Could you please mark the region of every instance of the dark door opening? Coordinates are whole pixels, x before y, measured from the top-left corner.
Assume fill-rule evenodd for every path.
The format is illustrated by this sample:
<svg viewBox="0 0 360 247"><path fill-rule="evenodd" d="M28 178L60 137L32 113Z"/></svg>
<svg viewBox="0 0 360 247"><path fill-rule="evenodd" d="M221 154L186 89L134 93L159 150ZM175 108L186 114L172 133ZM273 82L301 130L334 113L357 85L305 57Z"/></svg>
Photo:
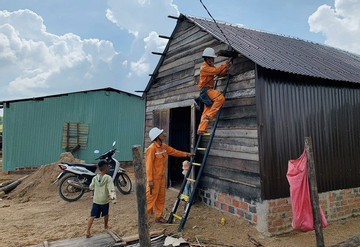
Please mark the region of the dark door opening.
<svg viewBox="0 0 360 247"><path fill-rule="evenodd" d="M175 108L170 110L169 137L169 145L175 149L187 152L191 152L191 115L191 107L184 107L180 108ZM182 162L185 160L190 160L190 158L168 156L168 185L176 188L180 188L184 177L182 173Z"/></svg>

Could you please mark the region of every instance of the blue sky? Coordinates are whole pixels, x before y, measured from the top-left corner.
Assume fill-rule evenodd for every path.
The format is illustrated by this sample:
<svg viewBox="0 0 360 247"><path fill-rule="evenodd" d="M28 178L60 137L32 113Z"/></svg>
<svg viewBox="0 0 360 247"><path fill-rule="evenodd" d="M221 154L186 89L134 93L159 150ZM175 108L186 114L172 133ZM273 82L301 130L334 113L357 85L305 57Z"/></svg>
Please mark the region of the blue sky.
<svg viewBox="0 0 360 247"><path fill-rule="evenodd" d="M175 27L176 21L167 17L168 15L177 16L181 13L206 18L210 17L199 0L80 0L73 1L64 0L0 0L0 101L19 99L110 87L136 94L134 90L144 90L149 80L149 76L154 70L160 57L150 52L161 52L166 45L166 40L157 38L159 34L169 36ZM249 28L295 37L332 46L360 54L360 0L280 0L276 1L262 0L203 0L203 2L216 20L242 25Z"/></svg>

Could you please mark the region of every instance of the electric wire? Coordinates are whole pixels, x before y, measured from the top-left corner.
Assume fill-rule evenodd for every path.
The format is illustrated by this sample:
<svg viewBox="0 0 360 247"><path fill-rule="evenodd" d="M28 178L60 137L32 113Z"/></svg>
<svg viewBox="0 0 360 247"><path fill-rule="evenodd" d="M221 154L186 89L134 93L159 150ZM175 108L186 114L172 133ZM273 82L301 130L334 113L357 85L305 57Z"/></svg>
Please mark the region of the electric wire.
<svg viewBox="0 0 360 247"><path fill-rule="evenodd" d="M203 0L200 0L201 3L209 15L213 20L216 25L226 40L228 44L232 49L233 50L234 50L230 42L227 37L222 30L218 24L209 11L202 1Z"/></svg>

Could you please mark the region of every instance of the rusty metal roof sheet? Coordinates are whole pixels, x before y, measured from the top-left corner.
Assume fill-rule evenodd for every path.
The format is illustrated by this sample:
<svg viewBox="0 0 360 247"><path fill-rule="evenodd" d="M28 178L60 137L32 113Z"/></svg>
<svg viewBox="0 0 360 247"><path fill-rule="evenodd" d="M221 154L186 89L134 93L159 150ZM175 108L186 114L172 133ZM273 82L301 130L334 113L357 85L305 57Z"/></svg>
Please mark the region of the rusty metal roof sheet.
<svg viewBox="0 0 360 247"><path fill-rule="evenodd" d="M324 45L296 38L246 28L242 26L216 21L216 23L212 20L185 15L181 15L201 28L212 35L219 40L229 45L235 50L262 67L270 69L302 75L328 79L333 80L360 83L360 55L352 53Z"/></svg>

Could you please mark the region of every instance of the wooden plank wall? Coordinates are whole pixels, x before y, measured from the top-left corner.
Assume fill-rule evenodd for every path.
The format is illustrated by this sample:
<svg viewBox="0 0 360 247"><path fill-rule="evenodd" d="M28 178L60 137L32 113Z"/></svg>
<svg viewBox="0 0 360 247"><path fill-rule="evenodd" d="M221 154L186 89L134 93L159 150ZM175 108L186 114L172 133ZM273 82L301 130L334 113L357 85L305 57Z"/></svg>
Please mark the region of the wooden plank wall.
<svg viewBox="0 0 360 247"><path fill-rule="evenodd" d="M231 72L233 76L230 83L216 133L202 180L202 186L248 198L258 198L260 194L260 185L256 112L255 99L255 76L254 63L246 58L237 58L234 62L233 68ZM177 27L163 63L158 72L156 79L147 94L146 115L146 138L148 132L158 120L159 112L169 109L178 107L191 106L199 93L198 84L200 66L203 61L201 54L206 47L213 47L216 51L229 48L226 44L220 42L207 33L187 21L183 21ZM215 61L217 67L228 58L218 57ZM224 87L225 81L219 81L219 90ZM150 145L147 137L145 144Z"/></svg>

